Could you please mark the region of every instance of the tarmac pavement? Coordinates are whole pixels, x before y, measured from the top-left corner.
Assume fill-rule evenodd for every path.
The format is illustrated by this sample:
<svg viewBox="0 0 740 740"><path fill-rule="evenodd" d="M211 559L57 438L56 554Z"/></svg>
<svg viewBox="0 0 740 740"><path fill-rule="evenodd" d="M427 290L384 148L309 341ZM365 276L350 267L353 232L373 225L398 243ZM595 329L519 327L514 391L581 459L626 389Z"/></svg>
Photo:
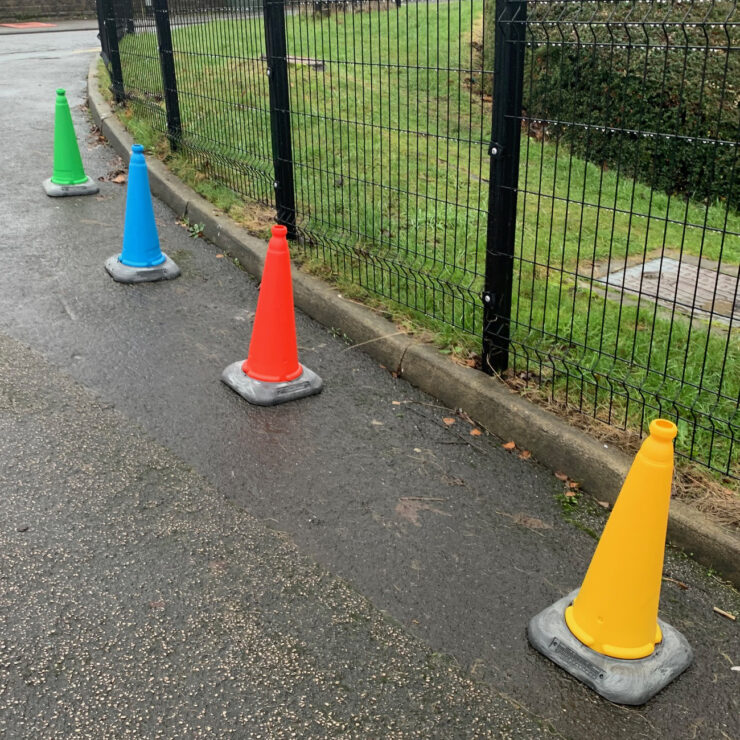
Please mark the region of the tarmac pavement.
<svg viewBox="0 0 740 740"><path fill-rule="evenodd" d="M4 493L0 525L0 615L0 736L11 738L96 738L497 737L530 738L547 734L507 697L467 678L461 670L386 618L351 587L299 554L289 541L230 504L187 465L112 408L19 343L0 334L0 484Z"/></svg>
<svg viewBox="0 0 740 740"><path fill-rule="evenodd" d="M83 32L7 36L0 41L0 123L5 153L0 211L0 475L9 504L0 511L1 612L5 627L0 645L0 731L31 737L78 728L83 736L195 736L249 728L248 737L331 736L320 703L342 704L336 737L402 737L533 736L548 724L569 738L740 736L738 625L712 612L712 606L740 613L739 595L684 556L668 552L660 616L685 634L697 654L691 669L642 709L629 709L608 704L530 649L524 632L528 618L580 584L605 513L582 503L575 527L562 515L560 482L534 462L506 452L492 436L471 437L468 421L396 378L331 331L297 314L301 359L325 380L322 395L274 408L252 408L218 380L223 367L245 355L257 294L256 284L205 241L191 238L165 206L154 202L163 249L181 265L183 276L169 283L129 286L114 284L103 269L104 260L121 249L125 187L103 180L99 196L50 200L40 186L51 172L54 89L63 85L73 106L84 102L85 76L97 35ZM116 154L90 134L83 109L73 110L87 172L96 180L118 167ZM443 665L425 695L422 666L437 671ZM350 636L328 627L351 622ZM367 707L372 698L385 703L375 714ZM331 681L344 686L339 700Z"/></svg>

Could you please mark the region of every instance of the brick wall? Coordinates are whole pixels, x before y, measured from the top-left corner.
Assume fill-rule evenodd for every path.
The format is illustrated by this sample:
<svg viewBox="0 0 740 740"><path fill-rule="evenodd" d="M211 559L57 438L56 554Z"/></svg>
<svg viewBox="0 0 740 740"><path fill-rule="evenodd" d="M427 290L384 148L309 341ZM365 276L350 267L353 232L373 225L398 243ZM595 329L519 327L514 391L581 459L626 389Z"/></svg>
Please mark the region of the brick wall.
<svg viewBox="0 0 740 740"><path fill-rule="evenodd" d="M50 19L59 18L95 18L95 0L0 0L0 22L9 21L20 21Z"/></svg>

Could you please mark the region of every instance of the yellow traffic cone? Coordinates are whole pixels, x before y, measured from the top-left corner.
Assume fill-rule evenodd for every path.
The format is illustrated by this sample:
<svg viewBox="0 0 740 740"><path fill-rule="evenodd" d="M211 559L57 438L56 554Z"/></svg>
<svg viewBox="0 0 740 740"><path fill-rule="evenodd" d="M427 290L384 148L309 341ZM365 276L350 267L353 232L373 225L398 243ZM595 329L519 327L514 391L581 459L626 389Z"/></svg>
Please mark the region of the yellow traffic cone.
<svg viewBox="0 0 740 740"><path fill-rule="evenodd" d="M678 431L672 422L659 419L651 423L649 436L638 451L598 545L580 590L563 598L531 620L528 631L530 641L541 652L610 700L627 704L642 704L688 667L692 658L691 648L681 634L657 618L673 468L673 441Z"/></svg>
<svg viewBox="0 0 740 740"><path fill-rule="evenodd" d="M576 637L593 650L615 658L636 659L650 655L661 638L657 620L673 469L673 440L677 433L676 425L668 421L655 419L650 426L650 435L643 443L635 458L600 540L578 595L565 614L566 623Z"/></svg>

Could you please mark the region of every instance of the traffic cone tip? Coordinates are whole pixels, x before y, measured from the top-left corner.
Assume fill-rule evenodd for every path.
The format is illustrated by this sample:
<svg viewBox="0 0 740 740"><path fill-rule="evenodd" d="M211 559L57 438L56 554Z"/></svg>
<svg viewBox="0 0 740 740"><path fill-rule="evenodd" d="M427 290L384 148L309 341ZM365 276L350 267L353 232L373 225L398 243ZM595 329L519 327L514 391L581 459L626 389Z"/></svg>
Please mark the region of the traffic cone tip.
<svg viewBox="0 0 740 740"><path fill-rule="evenodd" d="M650 435L662 441L672 441L677 436L678 430L676 425L671 421L663 419L655 419L650 423L649 428Z"/></svg>

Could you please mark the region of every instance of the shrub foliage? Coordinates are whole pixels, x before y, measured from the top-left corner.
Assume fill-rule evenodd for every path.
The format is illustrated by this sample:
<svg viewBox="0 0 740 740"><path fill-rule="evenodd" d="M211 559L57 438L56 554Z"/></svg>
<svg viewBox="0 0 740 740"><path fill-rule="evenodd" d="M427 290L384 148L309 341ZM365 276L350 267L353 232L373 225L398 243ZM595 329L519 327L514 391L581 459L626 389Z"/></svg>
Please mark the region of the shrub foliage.
<svg viewBox="0 0 740 740"><path fill-rule="evenodd" d="M664 191L713 201L726 200L736 208L740 203L740 167L737 162L740 136L740 28L734 2L638 2L529 3L527 63L524 85L524 113L536 133L568 143L576 153L594 163L624 173ZM493 24L488 22L484 42L483 64L493 64ZM495 0L486 0L486 14L492 19L495 13Z"/></svg>

